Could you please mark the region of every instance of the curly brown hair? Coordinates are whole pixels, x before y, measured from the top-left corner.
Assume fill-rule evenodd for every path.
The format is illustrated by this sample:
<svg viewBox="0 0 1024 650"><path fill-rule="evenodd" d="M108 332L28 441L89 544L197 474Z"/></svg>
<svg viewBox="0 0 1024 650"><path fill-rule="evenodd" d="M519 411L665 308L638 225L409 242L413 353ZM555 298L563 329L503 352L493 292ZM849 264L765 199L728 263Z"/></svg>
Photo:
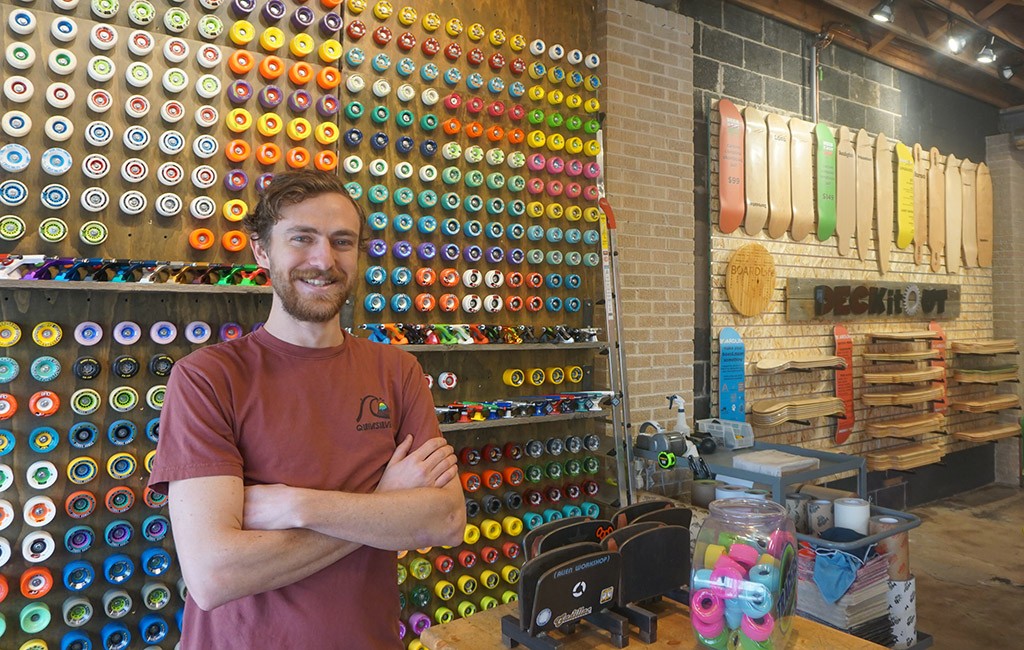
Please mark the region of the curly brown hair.
<svg viewBox="0 0 1024 650"><path fill-rule="evenodd" d="M252 239L264 243L269 243L272 227L281 219L280 212L282 208L299 203L318 195L333 193L341 195L351 202L358 216L360 225L359 236L360 246L364 243L363 239L365 215L363 209L349 194L342 179L329 173L316 170L295 170L275 174L270 184L266 187L253 211L243 219L242 226Z"/></svg>

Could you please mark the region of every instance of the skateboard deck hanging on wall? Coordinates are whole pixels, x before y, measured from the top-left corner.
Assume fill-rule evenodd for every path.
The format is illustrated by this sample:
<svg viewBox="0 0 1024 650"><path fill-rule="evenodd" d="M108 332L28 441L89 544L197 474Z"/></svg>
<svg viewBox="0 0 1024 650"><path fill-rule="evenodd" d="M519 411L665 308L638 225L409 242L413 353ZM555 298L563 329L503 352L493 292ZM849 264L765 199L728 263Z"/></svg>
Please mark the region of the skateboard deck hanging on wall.
<svg viewBox="0 0 1024 650"><path fill-rule="evenodd" d="M851 131L846 127L842 126L838 129L837 147L836 214L836 232L838 243L838 251L840 255L845 256L849 255L851 248L851 237L855 236L857 208L856 155Z"/></svg>
<svg viewBox="0 0 1024 650"><path fill-rule="evenodd" d="M939 413L946 414L948 410L948 405L947 384L945 379L947 341L945 331L937 321L930 321L928 329L933 332L936 332L939 336L930 340L930 347L936 354L936 358L929 362L929 366L942 368L943 372L941 381L932 382L932 386L941 386L942 390L942 396L932 402L932 411Z"/></svg>
<svg viewBox="0 0 1024 650"><path fill-rule="evenodd" d="M976 178L977 205L976 209L978 249L978 265L987 268L992 266L993 236L993 203L991 177L988 167L985 163L979 163Z"/></svg>
<svg viewBox="0 0 1024 650"><path fill-rule="evenodd" d="M886 274L889 270L889 260L893 237L894 212L893 207L893 175L892 154L889 141L884 133L879 133L875 141L875 160L874 171L876 214L877 253L879 268L882 275Z"/></svg>
<svg viewBox="0 0 1024 650"><path fill-rule="evenodd" d="M928 240L930 252L930 267L933 272L940 272L945 248L945 172L938 149L933 147L929 152L930 158L928 174Z"/></svg>
<svg viewBox="0 0 1024 650"><path fill-rule="evenodd" d="M945 213L946 217L945 248L946 265L948 273L958 273L961 266L961 241L963 188L960 171L960 162L953 154L949 154L946 159L945 170Z"/></svg>
<svg viewBox="0 0 1024 650"><path fill-rule="evenodd" d="M915 234L914 212L915 192L914 159L911 149L901 142L896 142L895 151L897 164L896 181L896 198L895 205L897 213L897 227L896 246L900 249L905 249L913 242Z"/></svg>
<svg viewBox="0 0 1024 650"><path fill-rule="evenodd" d="M813 124L792 117L789 121L790 139L792 218L791 234L793 241L803 241L814 229L814 198L813 175L813 143L812 138Z"/></svg>
<svg viewBox="0 0 1024 650"><path fill-rule="evenodd" d="M769 210L768 233L771 238L778 239L789 230L793 217L793 211L791 187L791 161L790 134L786 118L770 113L766 119L768 131L768 194Z"/></svg>
<svg viewBox="0 0 1024 650"><path fill-rule="evenodd" d="M745 422L745 346L739 334L735 329L726 327L721 330L719 336L719 419L741 422Z"/></svg>
<svg viewBox="0 0 1024 650"><path fill-rule="evenodd" d="M852 339L844 325L834 325L835 355L845 360L845 368L835 369L835 396L843 401L845 409L845 416L837 418L834 439L837 444L843 444L849 437L852 432L855 421L853 386L853 380Z"/></svg>
<svg viewBox="0 0 1024 650"><path fill-rule="evenodd" d="M928 240L928 157L920 143L913 146L914 168L914 264L926 263L924 256L924 247Z"/></svg>
<svg viewBox="0 0 1024 650"><path fill-rule="evenodd" d="M965 268L973 268L978 266L978 259L976 217L977 202L976 187L976 181L977 165L966 158L960 165L962 188L962 228L961 235L963 258Z"/></svg>
<svg viewBox="0 0 1024 650"><path fill-rule="evenodd" d="M768 219L768 201L767 128L765 122L765 113L747 106L743 112L745 124L744 145L744 168L746 215L743 223L745 232L749 235L756 235L762 231Z"/></svg>
<svg viewBox="0 0 1024 650"><path fill-rule="evenodd" d="M856 176L857 198L857 218L856 235L858 256L862 262L867 259L872 232L874 207L874 160L872 144L869 134L865 129L860 129L856 136L856 149L857 171Z"/></svg>
<svg viewBox="0 0 1024 650"><path fill-rule="evenodd" d="M719 166L718 188L719 192L719 229L726 234L734 232L742 223L745 212L744 165L744 121L735 105L727 99L722 99L717 103L720 117L718 158Z"/></svg>
<svg viewBox="0 0 1024 650"><path fill-rule="evenodd" d="M836 225L836 140L831 130L827 125L819 123L815 127L816 150L817 224L817 231L816 236L819 241L826 241L835 233Z"/></svg>

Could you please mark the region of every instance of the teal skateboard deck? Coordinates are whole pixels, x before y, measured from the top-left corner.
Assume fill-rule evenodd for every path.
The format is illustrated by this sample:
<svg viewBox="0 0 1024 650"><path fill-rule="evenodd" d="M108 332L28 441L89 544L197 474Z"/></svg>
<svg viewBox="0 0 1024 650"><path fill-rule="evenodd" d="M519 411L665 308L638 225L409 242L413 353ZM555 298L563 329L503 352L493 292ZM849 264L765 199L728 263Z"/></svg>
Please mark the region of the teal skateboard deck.
<svg viewBox="0 0 1024 650"><path fill-rule="evenodd" d="M817 240L825 241L832 237L835 231L836 223L836 143L835 138L831 130L827 125L819 123L815 128L816 143L817 211Z"/></svg>
<svg viewBox="0 0 1024 650"><path fill-rule="evenodd" d="M738 332L732 328L722 328L719 338L719 419L741 422L745 422L745 346Z"/></svg>

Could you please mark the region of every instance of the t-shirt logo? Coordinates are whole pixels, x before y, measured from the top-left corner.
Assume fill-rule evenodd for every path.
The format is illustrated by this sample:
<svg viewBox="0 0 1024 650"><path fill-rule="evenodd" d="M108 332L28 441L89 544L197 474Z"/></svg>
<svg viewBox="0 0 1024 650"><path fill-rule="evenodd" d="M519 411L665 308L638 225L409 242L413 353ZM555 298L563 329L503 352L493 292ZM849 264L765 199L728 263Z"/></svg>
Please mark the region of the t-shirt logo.
<svg viewBox="0 0 1024 650"><path fill-rule="evenodd" d="M383 399L374 395L367 395L362 398L358 415L357 420L356 430L361 431L379 429L391 429L390 412L389 406Z"/></svg>

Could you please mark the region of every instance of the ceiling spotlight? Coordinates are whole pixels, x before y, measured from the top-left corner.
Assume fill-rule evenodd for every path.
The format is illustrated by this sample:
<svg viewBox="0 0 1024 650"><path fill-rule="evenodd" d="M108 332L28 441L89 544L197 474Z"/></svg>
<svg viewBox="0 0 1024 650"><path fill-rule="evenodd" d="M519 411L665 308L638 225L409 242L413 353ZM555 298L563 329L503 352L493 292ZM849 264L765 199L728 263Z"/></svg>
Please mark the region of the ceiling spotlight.
<svg viewBox="0 0 1024 650"><path fill-rule="evenodd" d="M994 42L994 35L988 44L985 45L979 52L976 58L978 62L987 64L996 62L997 57L993 48Z"/></svg>
<svg viewBox="0 0 1024 650"><path fill-rule="evenodd" d="M894 19L894 14L893 5L895 0L883 0L871 11L870 15L875 21L883 23L893 23Z"/></svg>
<svg viewBox="0 0 1024 650"><path fill-rule="evenodd" d="M954 21L949 21L947 32L948 33L947 48L954 54L960 54L966 46L966 37L961 33L956 33Z"/></svg>
<svg viewBox="0 0 1024 650"><path fill-rule="evenodd" d="M1015 71L1013 66L1008 65L1004 65L999 68L999 74L1003 80L1008 81L1014 76Z"/></svg>

